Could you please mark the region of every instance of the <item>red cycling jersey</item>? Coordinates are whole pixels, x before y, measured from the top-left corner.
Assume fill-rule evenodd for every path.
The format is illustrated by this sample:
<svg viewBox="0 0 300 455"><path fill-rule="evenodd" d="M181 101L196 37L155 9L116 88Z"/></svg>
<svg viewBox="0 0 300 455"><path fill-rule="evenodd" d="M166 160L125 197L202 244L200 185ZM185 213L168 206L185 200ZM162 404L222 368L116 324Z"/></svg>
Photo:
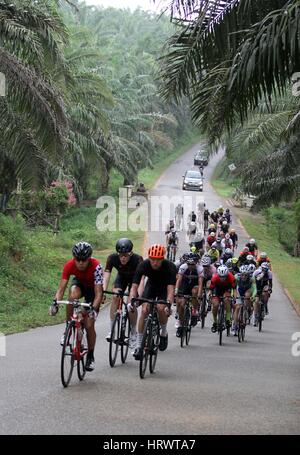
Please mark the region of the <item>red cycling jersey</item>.
<svg viewBox="0 0 300 455"><path fill-rule="evenodd" d="M223 292L227 290L234 289L236 288L236 281L234 275L230 272L229 272L225 280L221 280L218 274L214 274L211 280L210 289L216 289Z"/></svg>
<svg viewBox="0 0 300 455"><path fill-rule="evenodd" d="M96 285L103 284L103 270L98 260L94 258L90 258L90 260L87 269L83 272L78 270L74 259L67 261L64 266L62 274L62 279L70 280L69 279L71 275L76 277L80 282L84 286L90 288Z"/></svg>

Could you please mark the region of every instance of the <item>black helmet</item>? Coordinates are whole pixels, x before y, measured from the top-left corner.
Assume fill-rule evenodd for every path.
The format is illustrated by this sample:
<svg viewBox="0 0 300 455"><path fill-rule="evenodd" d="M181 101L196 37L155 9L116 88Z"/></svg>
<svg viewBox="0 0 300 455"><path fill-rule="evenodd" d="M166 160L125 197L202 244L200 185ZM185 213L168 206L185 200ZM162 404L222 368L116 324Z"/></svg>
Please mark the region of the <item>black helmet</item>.
<svg viewBox="0 0 300 455"><path fill-rule="evenodd" d="M91 257L93 251L91 246L89 243L85 242L77 242L79 243L75 244L72 250L72 253L75 258L79 260L85 260Z"/></svg>
<svg viewBox="0 0 300 455"><path fill-rule="evenodd" d="M133 244L130 239L126 238L122 238L118 240L116 244L116 251L119 253L127 253L131 252L133 248Z"/></svg>

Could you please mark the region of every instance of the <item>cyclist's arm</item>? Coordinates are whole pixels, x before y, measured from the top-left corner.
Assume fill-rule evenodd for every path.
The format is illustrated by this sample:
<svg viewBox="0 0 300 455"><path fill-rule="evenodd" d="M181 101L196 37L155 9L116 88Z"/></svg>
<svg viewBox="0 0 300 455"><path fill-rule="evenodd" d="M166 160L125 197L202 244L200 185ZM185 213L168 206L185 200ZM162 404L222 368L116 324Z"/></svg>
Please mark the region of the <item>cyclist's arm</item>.
<svg viewBox="0 0 300 455"><path fill-rule="evenodd" d="M177 275L177 279L175 287L178 290L180 287L182 282L183 276L182 274L178 273Z"/></svg>
<svg viewBox="0 0 300 455"><path fill-rule="evenodd" d="M175 286L173 285L168 285L167 288L167 300L171 303L173 303L174 299Z"/></svg>
<svg viewBox="0 0 300 455"><path fill-rule="evenodd" d="M202 295L203 287L203 283L204 279L201 275L198 280L198 297L201 297Z"/></svg>
<svg viewBox="0 0 300 455"><path fill-rule="evenodd" d="M95 284L94 287L95 297L93 302L93 306L94 310L98 312L102 301L103 295L103 288L102 284Z"/></svg>
<svg viewBox="0 0 300 455"><path fill-rule="evenodd" d="M251 291L251 295L253 299L256 297L257 293L256 281L254 278L252 281Z"/></svg>
<svg viewBox="0 0 300 455"><path fill-rule="evenodd" d="M105 292L108 288L111 275L111 272L106 271L104 272L103 285L103 289Z"/></svg>
<svg viewBox="0 0 300 455"><path fill-rule="evenodd" d="M139 284L135 283L133 283L131 288L130 293L128 300L130 303L132 298L136 298L138 295L138 290Z"/></svg>
<svg viewBox="0 0 300 455"><path fill-rule="evenodd" d="M60 282L59 287L55 295L55 299L58 300L62 300L67 286L69 280L67 279L62 278Z"/></svg>

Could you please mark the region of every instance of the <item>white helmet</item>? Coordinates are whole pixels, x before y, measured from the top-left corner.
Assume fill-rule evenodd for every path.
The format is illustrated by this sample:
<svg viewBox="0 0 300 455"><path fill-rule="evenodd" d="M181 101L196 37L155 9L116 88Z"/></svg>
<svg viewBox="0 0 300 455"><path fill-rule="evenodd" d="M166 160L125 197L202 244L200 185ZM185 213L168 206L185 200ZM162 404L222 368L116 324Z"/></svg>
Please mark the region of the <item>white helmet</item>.
<svg viewBox="0 0 300 455"><path fill-rule="evenodd" d="M248 270L250 274L251 272L251 274L255 272L256 268L256 267L253 263L248 265Z"/></svg>
<svg viewBox="0 0 300 455"><path fill-rule="evenodd" d="M224 225L227 225L227 223L228 225L227 220L225 220L221 223Z"/></svg>
<svg viewBox="0 0 300 455"><path fill-rule="evenodd" d="M246 260L248 261L252 261L254 258L254 256L250 254L246 256Z"/></svg>
<svg viewBox="0 0 300 455"><path fill-rule="evenodd" d="M229 272L228 267L226 265L222 265L218 267L217 272L220 278L221 277L227 277L227 276Z"/></svg>
<svg viewBox="0 0 300 455"><path fill-rule="evenodd" d="M262 270L264 271L268 271L269 269L269 264L267 262L263 262L261 265Z"/></svg>
<svg viewBox="0 0 300 455"><path fill-rule="evenodd" d="M201 260L201 265L204 266L209 266L211 265L211 261L210 257L207 256L203 256Z"/></svg>
<svg viewBox="0 0 300 455"><path fill-rule="evenodd" d="M226 248L224 252L227 256L229 255L233 256L233 253L231 249L230 248Z"/></svg>
<svg viewBox="0 0 300 455"><path fill-rule="evenodd" d="M250 239L249 243L251 244L249 245L254 245L255 244L255 240L253 237L252 239Z"/></svg>
<svg viewBox="0 0 300 455"><path fill-rule="evenodd" d="M239 272L242 274L248 274L249 272L249 270L247 265L243 265L239 268Z"/></svg>
<svg viewBox="0 0 300 455"><path fill-rule="evenodd" d="M267 253L265 252L261 252L260 256L263 260L265 258L266 260L267 256Z"/></svg>

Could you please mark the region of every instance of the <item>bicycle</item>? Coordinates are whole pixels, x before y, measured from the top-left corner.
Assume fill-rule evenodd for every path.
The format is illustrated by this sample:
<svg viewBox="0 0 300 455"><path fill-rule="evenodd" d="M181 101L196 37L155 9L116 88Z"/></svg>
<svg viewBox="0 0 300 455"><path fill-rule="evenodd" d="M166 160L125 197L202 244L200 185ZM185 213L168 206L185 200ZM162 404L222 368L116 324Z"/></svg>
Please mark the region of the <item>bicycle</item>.
<svg viewBox="0 0 300 455"><path fill-rule="evenodd" d="M110 340L109 345L109 363L112 368L115 365L119 349L121 346L121 362L124 364L126 361L128 355L129 345L129 341L131 333L131 326L126 302L124 300L124 296L128 296L130 294L123 292L116 292L104 291L104 294L115 295L119 297L117 310L114 319L112 327Z"/></svg>
<svg viewBox="0 0 300 455"><path fill-rule="evenodd" d="M226 328L225 310L224 297L222 296L221 295L218 309L217 320L217 331L219 338L219 344L221 347L222 343L223 331L226 329L227 336L230 336L230 326ZM228 299L232 302L232 297L226 297L226 299Z"/></svg>
<svg viewBox="0 0 300 455"><path fill-rule="evenodd" d="M238 314L238 320L237 329L238 337L238 341L241 342L245 340L245 331L247 323L248 317L249 319L248 311L244 296L241 296L240 299L241 299L241 303Z"/></svg>
<svg viewBox="0 0 300 455"><path fill-rule="evenodd" d="M151 374L153 374L156 366L158 351L160 340L160 327L156 305L159 304L164 304L170 307L170 304L164 300L140 298L133 298L131 303L146 303L150 304L149 313L145 322L142 341L141 346L142 355L139 364L139 374L141 379L143 379L145 375L149 358L149 370Z"/></svg>
<svg viewBox="0 0 300 455"><path fill-rule="evenodd" d="M92 310L92 303L82 303L78 300L72 301L57 301L58 305L73 305L73 312L71 320L68 322L65 333L64 342L62 349L61 364L61 380L64 387L66 388L69 384L72 377L75 360L77 363L77 374L80 381L82 381L86 373L85 364L88 351L86 332L84 325L84 319L87 315L82 312L86 309Z"/></svg>
<svg viewBox="0 0 300 455"><path fill-rule="evenodd" d="M184 298L185 299L184 308L183 325L181 326L182 328L180 340L180 345L183 349L185 341L187 347L190 341L192 325L191 320L192 319L191 302L192 297L193 296L189 295L178 294L177 296L180 298Z"/></svg>
<svg viewBox="0 0 300 455"><path fill-rule="evenodd" d="M263 331L262 330L262 323L264 319L265 315L265 303L262 299L262 296L260 296L259 301L259 305L258 320L258 324L259 332Z"/></svg>
<svg viewBox="0 0 300 455"><path fill-rule="evenodd" d="M174 244L170 244L169 246L168 244L167 251L167 259L173 262L175 262L176 254L175 249L176 251L176 245Z"/></svg>
<svg viewBox="0 0 300 455"><path fill-rule="evenodd" d="M205 319L207 315L207 289L204 287L203 286L201 301L199 305L198 312L198 319L200 323L201 321L201 328L203 329L205 326ZM207 284L205 283L202 285L204 286Z"/></svg>

